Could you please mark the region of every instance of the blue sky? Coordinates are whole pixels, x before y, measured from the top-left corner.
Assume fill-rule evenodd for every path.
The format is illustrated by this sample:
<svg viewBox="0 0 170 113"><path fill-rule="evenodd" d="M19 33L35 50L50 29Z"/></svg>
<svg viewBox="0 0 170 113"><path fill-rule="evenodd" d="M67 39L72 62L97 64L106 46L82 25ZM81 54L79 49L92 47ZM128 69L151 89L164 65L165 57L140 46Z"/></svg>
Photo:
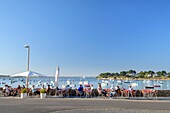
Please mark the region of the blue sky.
<svg viewBox="0 0 170 113"><path fill-rule="evenodd" d="M134 69L138 71L145 70L155 70L153 71L163 70L170 71L170 12L169 1L145 0L140 1L138 0L106 0L49 0L51 1L43 0L34 0L30 1L16 0L17 1L9 0L0 1L0 74L11 74L24 71L26 70L26 63L27 51L24 47L25 44L29 44L31 48L31 54L30 69L39 72L50 75L54 75L55 71L56 65L60 65L62 75L97 75L102 72L115 72L125 70Z"/></svg>

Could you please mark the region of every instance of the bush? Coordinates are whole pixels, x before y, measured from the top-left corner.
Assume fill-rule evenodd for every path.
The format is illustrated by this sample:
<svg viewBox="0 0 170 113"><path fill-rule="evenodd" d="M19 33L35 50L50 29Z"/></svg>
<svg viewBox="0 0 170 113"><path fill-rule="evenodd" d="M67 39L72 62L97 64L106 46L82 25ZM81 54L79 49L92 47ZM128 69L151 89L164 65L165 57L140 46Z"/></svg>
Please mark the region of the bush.
<svg viewBox="0 0 170 113"><path fill-rule="evenodd" d="M27 89L25 88L23 89L22 89L21 93L27 93Z"/></svg>
<svg viewBox="0 0 170 113"><path fill-rule="evenodd" d="M40 92L41 93L46 93L46 90L45 89L41 89Z"/></svg>

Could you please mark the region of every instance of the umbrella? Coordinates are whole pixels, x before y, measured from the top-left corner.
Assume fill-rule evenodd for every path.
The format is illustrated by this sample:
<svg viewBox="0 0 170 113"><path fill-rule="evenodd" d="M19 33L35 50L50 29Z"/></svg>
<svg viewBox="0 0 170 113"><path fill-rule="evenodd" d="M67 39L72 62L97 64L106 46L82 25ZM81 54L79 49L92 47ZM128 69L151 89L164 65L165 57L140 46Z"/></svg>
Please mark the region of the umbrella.
<svg viewBox="0 0 170 113"><path fill-rule="evenodd" d="M13 77L26 77L26 81L28 82L28 78L35 77L49 77L47 76L33 71L27 71L25 72L20 73L16 74L10 76ZM27 89L28 87L28 83L26 83L27 85Z"/></svg>
<svg viewBox="0 0 170 113"><path fill-rule="evenodd" d="M21 77L19 76L26 77L47 77L49 76L45 75L32 71L28 71L20 73L16 74L10 76L13 77Z"/></svg>
<svg viewBox="0 0 170 113"><path fill-rule="evenodd" d="M58 87L58 83L59 73L59 67L58 65L56 69L55 80L55 86Z"/></svg>

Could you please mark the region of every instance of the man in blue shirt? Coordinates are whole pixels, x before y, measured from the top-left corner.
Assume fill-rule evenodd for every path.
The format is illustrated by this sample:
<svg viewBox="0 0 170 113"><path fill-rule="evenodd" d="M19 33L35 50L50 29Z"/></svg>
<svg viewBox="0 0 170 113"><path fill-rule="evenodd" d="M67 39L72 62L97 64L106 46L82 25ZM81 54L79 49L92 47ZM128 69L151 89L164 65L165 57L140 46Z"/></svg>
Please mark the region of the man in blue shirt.
<svg viewBox="0 0 170 113"><path fill-rule="evenodd" d="M80 85L78 89L78 94L83 95L83 87L80 83Z"/></svg>

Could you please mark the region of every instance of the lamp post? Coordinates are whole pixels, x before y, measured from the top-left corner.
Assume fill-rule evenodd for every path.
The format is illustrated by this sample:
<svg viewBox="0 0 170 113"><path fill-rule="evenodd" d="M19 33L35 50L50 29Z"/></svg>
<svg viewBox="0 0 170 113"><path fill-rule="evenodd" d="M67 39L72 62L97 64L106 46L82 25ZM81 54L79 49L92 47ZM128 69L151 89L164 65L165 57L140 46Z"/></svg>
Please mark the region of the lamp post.
<svg viewBox="0 0 170 113"><path fill-rule="evenodd" d="M27 66L26 70L29 71L29 67L30 55L30 46L29 45L25 45L25 48L29 49L28 50L28 57ZM26 86L28 90L28 75L26 78Z"/></svg>

